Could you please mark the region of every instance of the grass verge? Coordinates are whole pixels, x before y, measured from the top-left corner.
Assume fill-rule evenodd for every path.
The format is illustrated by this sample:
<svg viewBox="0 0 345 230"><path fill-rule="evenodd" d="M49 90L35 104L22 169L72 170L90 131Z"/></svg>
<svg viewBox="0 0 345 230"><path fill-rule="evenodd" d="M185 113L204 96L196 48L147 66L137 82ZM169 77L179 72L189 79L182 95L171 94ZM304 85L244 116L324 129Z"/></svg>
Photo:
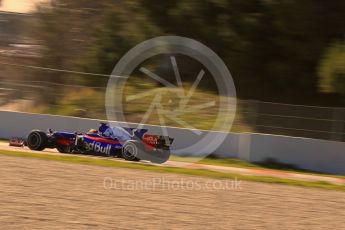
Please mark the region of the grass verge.
<svg viewBox="0 0 345 230"><path fill-rule="evenodd" d="M271 177L263 176L250 176L206 170L198 169L192 169L169 167L164 167L151 165L141 164L128 163L124 162L105 159L89 158L80 156L56 155L51 155L42 153L38 153L20 152L12 151L0 150L0 155L8 156L29 158L62 162L79 164L99 166L105 167L122 168L145 170L160 173L171 173L188 175L205 177L223 179L232 179L236 178L239 180L270 183L275 183L287 185L302 186L302 187L317 188L328 189L332 190L345 191L345 186L332 184L325 182L314 182L302 181L280 178Z"/></svg>
<svg viewBox="0 0 345 230"><path fill-rule="evenodd" d="M279 163L253 163L245 161L240 159L234 158L223 158L225 159L217 158L204 158L200 160L197 158L189 157L171 156L169 160L183 162L195 162L199 164L212 165L229 167L244 168L253 169L276 170L282 171L290 173L294 173L319 176L345 179L345 176L328 174L317 172L300 169L295 168L290 166Z"/></svg>

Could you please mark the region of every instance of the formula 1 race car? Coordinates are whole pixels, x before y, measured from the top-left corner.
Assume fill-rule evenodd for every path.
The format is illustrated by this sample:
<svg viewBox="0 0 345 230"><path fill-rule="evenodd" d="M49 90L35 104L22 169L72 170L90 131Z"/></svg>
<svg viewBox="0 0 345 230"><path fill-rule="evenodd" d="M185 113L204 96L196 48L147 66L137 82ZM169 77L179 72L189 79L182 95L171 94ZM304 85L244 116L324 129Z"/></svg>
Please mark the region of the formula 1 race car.
<svg viewBox="0 0 345 230"><path fill-rule="evenodd" d="M131 139L124 142L120 141L119 139L106 137L97 132L83 134L79 133L59 132L49 130L47 133L39 130L34 130L29 133L25 142L26 145L32 150L41 151L47 148L55 148L62 153L73 153L97 155L120 157L130 161L147 160L156 163L164 163L170 158L170 147L173 142L173 138L165 136L152 135L147 133L147 129L120 128L124 129L131 134Z"/></svg>

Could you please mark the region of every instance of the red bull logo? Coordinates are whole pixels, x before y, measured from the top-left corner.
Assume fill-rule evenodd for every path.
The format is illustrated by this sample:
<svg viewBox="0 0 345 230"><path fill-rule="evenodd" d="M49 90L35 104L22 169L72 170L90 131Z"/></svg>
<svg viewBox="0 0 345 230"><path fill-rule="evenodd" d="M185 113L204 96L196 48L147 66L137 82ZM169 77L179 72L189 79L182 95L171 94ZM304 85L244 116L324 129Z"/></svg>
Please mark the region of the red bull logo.
<svg viewBox="0 0 345 230"><path fill-rule="evenodd" d="M93 151L98 153L102 153L108 155L110 155L111 150L111 146L112 145L108 144L105 146L101 146L103 145L99 142L98 142L92 141L94 142L88 143L86 141L85 145L85 149L88 151Z"/></svg>

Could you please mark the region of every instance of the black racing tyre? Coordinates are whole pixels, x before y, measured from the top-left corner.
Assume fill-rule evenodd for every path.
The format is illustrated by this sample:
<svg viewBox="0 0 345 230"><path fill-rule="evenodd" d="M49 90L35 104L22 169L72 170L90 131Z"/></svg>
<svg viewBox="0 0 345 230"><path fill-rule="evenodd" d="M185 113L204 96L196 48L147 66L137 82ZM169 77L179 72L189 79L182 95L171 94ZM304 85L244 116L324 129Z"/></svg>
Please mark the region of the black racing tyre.
<svg viewBox="0 0 345 230"><path fill-rule="evenodd" d="M34 130L30 132L27 138L27 145L31 150L40 151L44 150L46 147L47 146L48 138L45 132L37 130Z"/></svg>
<svg viewBox="0 0 345 230"><path fill-rule="evenodd" d="M168 150L164 150L159 149L152 151L150 155L151 155L150 157L150 161L153 163L161 164L166 162L169 159L170 155L170 151Z"/></svg>
<svg viewBox="0 0 345 230"><path fill-rule="evenodd" d="M130 140L124 143L122 150L122 156L125 160L132 161L138 161L140 160L139 155L142 150L142 149L139 142L132 140Z"/></svg>
<svg viewBox="0 0 345 230"><path fill-rule="evenodd" d="M71 147L68 145L57 145L56 148L60 153L71 153L72 151L71 152Z"/></svg>

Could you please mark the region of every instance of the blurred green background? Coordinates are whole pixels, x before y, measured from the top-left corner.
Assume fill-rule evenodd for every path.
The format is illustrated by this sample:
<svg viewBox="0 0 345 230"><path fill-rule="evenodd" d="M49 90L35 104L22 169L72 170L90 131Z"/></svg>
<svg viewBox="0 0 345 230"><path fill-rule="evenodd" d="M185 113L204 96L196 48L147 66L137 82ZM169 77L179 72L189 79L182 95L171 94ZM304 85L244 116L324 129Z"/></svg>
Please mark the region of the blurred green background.
<svg viewBox="0 0 345 230"><path fill-rule="evenodd" d="M232 74L240 101L236 122L240 125L234 127L235 131L260 131L258 115L249 112L258 112L258 106L263 114L271 114L289 109L277 107L265 110L265 104L261 105L259 101L329 107L345 107L345 0L324 1L318 0L203 0L158 1L150 0L104 0L100 1L88 0L46 0L36 5L35 9L22 13L0 12L0 77L1 81L3 105L9 106L8 99L22 98L30 100L31 104L23 109L13 106L9 108L25 111L104 118L104 92L108 77L82 75L13 66L8 64L30 65L58 69L64 69L109 75L117 62L129 49L143 41L157 36L168 35L186 36L201 42L215 51L225 62ZM283 113L283 117L277 123L298 129L317 130L316 126L325 126L326 137L342 132L332 126L343 125L342 111L330 109L323 118L317 116L325 112L309 111L309 106L301 112L314 115L310 119L329 120L329 124L312 123L308 129L299 125L307 123L303 120L287 121L288 117L309 117L299 112L295 114ZM214 85L204 80L197 92L196 103L205 98L212 98L216 92ZM180 63L184 80L192 83L196 76L191 63ZM161 86L133 81L126 91L130 94L144 87L153 89ZM203 111L202 115L206 117L200 124L194 121L196 128L209 129L208 123L215 114L211 111ZM127 107L126 114L130 121L137 121L139 106ZM277 133L292 134L287 129L275 130ZM158 65L152 69L158 70L162 67ZM12 44L26 44L21 47ZM333 124L334 120L342 123Z"/></svg>

